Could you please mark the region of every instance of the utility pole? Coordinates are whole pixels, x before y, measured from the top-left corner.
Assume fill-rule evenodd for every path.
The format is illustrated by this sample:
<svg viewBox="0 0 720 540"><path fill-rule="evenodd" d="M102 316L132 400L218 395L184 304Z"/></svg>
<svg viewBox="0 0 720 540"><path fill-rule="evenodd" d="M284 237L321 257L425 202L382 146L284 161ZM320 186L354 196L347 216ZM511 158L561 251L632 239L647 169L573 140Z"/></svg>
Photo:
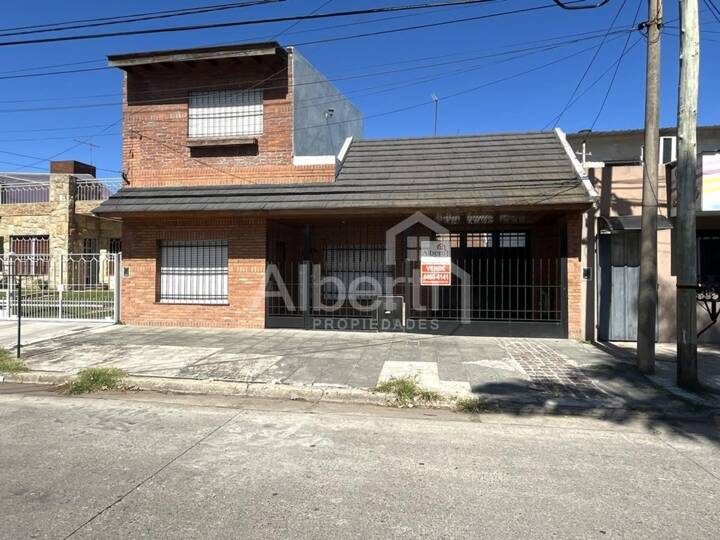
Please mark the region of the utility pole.
<svg viewBox="0 0 720 540"><path fill-rule="evenodd" d="M680 386L693 388L697 383L697 348L696 297L697 278L696 229L697 149L697 110L699 75L699 37L698 0L680 0L680 66L678 114L677 211L675 245L672 246L678 258L676 303L677 331L677 381Z"/></svg>
<svg viewBox="0 0 720 540"><path fill-rule="evenodd" d="M438 113L439 99L438 97L434 92L431 96L431 97L434 103L434 109L435 107L434 116L434 136L437 136L438 118Z"/></svg>
<svg viewBox="0 0 720 540"><path fill-rule="evenodd" d="M645 25L647 32L647 57L645 115L645 138L644 147L641 230L641 249L638 306L637 360L639 370L644 373L653 373L655 368L655 351L657 308L657 234L659 139L659 85L660 63L660 31L662 24L662 0L648 0L648 19Z"/></svg>

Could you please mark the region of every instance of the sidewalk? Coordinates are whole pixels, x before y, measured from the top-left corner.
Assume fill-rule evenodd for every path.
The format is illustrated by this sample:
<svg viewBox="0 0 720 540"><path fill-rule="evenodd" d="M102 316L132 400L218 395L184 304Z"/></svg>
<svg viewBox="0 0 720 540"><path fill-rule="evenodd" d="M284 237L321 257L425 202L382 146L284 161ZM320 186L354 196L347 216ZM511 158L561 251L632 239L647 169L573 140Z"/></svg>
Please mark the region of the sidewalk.
<svg viewBox="0 0 720 540"><path fill-rule="evenodd" d="M260 395L364 399L376 401L384 398L367 393L379 382L393 377L414 376L426 388L440 393L447 398L478 397L501 407L532 407L544 409L560 407L649 410L687 410L687 402L709 406L720 405L717 395L691 396L671 393L665 378L647 379L635 370L630 353L617 347L610 351L588 344L568 340L431 336L407 334L331 332L282 330L242 330L151 328L112 326L58 338L28 346L24 352L24 362L33 372L24 379L65 377L89 366L117 366L133 377L133 384L159 390ZM715 351L708 354L708 362L717 365L720 355Z"/></svg>

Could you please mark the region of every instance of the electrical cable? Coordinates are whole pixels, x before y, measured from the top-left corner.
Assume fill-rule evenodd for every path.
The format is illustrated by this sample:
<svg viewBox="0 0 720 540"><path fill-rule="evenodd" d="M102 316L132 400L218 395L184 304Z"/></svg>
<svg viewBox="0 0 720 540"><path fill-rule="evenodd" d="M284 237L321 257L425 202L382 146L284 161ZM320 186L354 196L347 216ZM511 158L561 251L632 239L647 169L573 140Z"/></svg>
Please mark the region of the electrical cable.
<svg viewBox="0 0 720 540"><path fill-rule="evenodd" d="M557 125L568 108L570 103L584 81L598 56L605 42L605 38L604 38L597 47L588 64L585 70L576 85L567 101L567 102L556 117L554 122L555 123L550 122L543 127L543 132L552 123L553 128L557 126ZM613 19L608 30L609 33L626 5L627 0L623 0Z"/></svg>
<svg viewBox="0 0 720 540"><path fill-rule="evenodd" d="M132 30L91 34L79 34L67 36L8 41L0 41L0 47L8 46L38 44L95 39L164 33L171 33L257 25L264 24L331 18L404 11L431 9L450 6L476 4L493 2L499 0L459 0L455 1L445 1L430 3L383 7L325 13L318 13L310 15L301 15L214 23ZM578 2L583 0L574 0Z"/></svg>

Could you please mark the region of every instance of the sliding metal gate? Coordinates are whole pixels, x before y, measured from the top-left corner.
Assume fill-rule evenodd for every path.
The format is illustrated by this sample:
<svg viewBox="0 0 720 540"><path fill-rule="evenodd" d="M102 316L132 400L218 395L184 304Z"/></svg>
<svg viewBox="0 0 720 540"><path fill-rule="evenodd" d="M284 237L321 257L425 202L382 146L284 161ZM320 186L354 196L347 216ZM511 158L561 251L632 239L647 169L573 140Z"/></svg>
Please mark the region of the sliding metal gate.
<svg viewBox="0 0 720 540"><path fill-rule="evenodd" d="M328 227L316 232L325 236L314 242L307 242L303 253L303 240L290 236L296 231L271 231L268 244L266 326L273 328L301 328L331 330L382 330L380 320L387 309L389 296L403 307L401 331L409 332L500 336L567 337L567 265L560 253L552 254L553 246L546 250L547 257L533 256L528 234L521 231L498 231L490 232L462 231L445 236L451 247L451 257L454 268L450 286L440 287L421 286L419 250L421 236L433 234L422 231L412 242L409 234L397 241L394 264L387 264L385 239L383 235L349 231L339 238L331 236Z"/></svg>
<svg viewBox="0 0 720 540"><path fill-rule="evenodd" d="M80 321L98 321L118 322L119 314L121 254L100 252L102 253L71 254L58 256L10 254L1 257L2 277L0 281L0 318L12 319L17 317L19 306L23 318L34 319Z"/></svg>

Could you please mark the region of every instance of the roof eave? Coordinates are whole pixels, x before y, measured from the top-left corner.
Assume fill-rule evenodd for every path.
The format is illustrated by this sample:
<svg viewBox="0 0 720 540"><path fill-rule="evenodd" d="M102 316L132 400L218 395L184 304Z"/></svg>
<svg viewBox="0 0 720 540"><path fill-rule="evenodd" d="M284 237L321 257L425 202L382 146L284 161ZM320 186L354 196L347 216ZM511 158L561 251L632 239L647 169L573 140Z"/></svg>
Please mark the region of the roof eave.
<svg viewBox="0 0 720 540"><path fill-rule="evenodd" d="M187 62L226 59L246 57L269 56L288 53L278 42L264 42L260 43L213 47L156 51L112 55L108 55L108 66L126 69L138 66L161 63Z"/></svg>

